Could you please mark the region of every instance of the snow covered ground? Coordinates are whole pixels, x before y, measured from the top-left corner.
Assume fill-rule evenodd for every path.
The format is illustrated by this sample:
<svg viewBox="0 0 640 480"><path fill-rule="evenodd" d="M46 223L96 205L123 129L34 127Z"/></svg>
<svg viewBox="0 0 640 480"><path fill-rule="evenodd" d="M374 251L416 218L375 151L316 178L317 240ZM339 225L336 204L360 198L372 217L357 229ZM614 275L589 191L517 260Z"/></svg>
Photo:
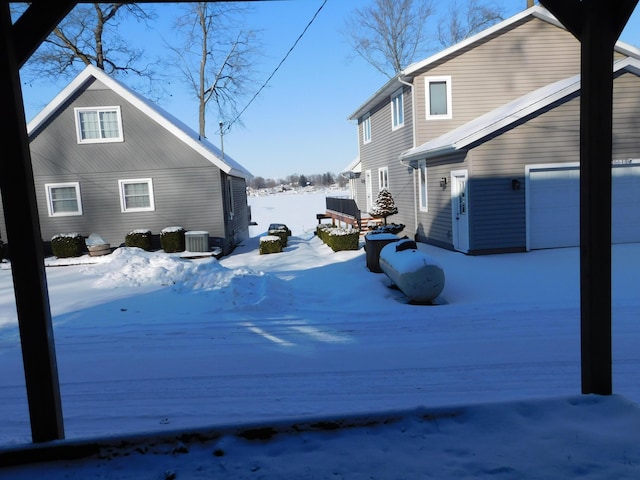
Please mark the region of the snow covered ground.
<svg viewBox="0 0 640 480"><path fill-rule="evenodd" d="M185 260L173 255L122 248L92 264L61 266L54 258L47 267L67 439L254 423L286 425L308 419L372 414L370 427L324 431L286 432L266 441L251 442L233 435L184 448L154 447L122 457L2 469L1 478L100 478L413 478L640 478L640 384L640 340L638 280L640 245L620 245L613 247L613 306L614 397L580 396L579 251L573 248L475 257L421 245L444 269L447 283L435 306L410 305L399 290L391 289L385 275L368 271L365 251L333 252L314 236L315 214L324 211L324 194L291 194L249 198L256 227L251 227L251 239L219 262L213 259ZM31 441L10 270L3 268L0 275L0 443L12 448ZM270 223L286 223L294 234L281 254L258 255L258 238Z"/></svg>

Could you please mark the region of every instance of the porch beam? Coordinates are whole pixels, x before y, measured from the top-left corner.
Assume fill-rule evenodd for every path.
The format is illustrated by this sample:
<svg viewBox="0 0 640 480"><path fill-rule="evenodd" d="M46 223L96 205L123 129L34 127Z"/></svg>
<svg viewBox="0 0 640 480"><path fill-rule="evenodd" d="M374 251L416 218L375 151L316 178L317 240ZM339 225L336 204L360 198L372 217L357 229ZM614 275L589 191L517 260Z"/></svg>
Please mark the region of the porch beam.
<svg viewBox="0 0 640 480"><path fill-rule="evenodd" d="M66 0L58 0L47 2L33 2L29 6L16 21L12 28L13 42L15 53L15 57L19 68L23 66L29 58L53 30L75 6L77 2Z"/></svg>
<svg viewBox="0 0 640 480"><path fill-rule="evenodd" d="M7 235L11 248L11 265L21 342L32 437L33 442L43 442L64 438L64 432L57 366L47 285L44 268L44 258L26 124L19 74L19 66L16 59L9 5L5 3L0 8L0 92L0 110L7 120L0 134L0 141L6 152L2 157L2 171L0 183Z"/></svg>
<svg viewBox="0 0 640 480"><path fill-rule="evenodd" d="M541 4L554 14L581 43L580 148L580 248L581 368L582 393L608 395L612 393L611 271L612 168L613 126L613 47L639 0L618 0L614 3L607 0L541 0Z"/></svg>

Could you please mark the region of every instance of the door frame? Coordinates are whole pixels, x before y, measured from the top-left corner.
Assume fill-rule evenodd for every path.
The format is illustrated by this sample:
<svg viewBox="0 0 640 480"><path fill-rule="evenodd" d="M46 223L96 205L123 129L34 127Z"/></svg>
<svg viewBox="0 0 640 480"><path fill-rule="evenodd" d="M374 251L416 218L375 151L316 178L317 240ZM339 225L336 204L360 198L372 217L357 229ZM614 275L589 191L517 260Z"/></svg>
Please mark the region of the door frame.
<svg viewBox="0 0 640 480"><path fill-rule="evenodd" d="M372 171L369 169L365 171L365 185L366 207L366 211L369 212L372 210L373 202L373 196L372 175Z"/></svg>
<svg viewBox="0 0 640 480"><path fill-rule="evenodd" d="M452 243L454 250L466 253L469 251L469 204L468 169L461 169L450 171L451 183L451 208L452 230ZM464 212L461 217L458 212L460 193L464 193L463 200L463 204ZM460 188L460 183L456 180L462 177L464 178L464 192Z"/></svg>

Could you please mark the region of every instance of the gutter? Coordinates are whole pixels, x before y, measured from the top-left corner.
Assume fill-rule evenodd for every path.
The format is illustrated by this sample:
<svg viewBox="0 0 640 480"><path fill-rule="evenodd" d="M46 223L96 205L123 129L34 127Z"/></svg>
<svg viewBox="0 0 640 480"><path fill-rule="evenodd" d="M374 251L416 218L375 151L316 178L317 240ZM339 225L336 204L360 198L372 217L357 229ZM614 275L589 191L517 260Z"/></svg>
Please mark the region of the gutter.
<svg viewBox="0 0 640 480"><path fill-rule="evenodd" d="M423 158L427 159L432 157L446 155L455 153L458 150L455 145L451 144L422 152L406 153L412 151L410 150L400 155L400 163L405 165L413 161L419 160Z"/></svg>
<svg viewBox="0 0 640 480"><path fill-rule="evenodd" d="M400 83L409 87L411 92L412 118L412 135L413 137L412 142L413 148L416 148L417 141L416 116L416 106L415 91L412 83L410 83L402 79L403 78L398 74L398 80ZM418 227L418 211L417 188L416 186L418 174L417 169L413 169L412 176L413 193L414 205L413 209L414 215L414 240ZM399 157L399 163L404 166L401 157Z"/></svg>

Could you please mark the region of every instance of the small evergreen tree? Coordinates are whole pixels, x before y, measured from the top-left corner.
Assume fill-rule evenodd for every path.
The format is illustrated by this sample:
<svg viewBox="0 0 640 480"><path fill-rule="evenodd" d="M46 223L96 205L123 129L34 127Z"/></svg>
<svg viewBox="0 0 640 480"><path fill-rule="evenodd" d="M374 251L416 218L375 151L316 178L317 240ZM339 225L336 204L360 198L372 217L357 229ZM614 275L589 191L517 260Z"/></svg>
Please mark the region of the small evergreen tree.
<svg viewBox="0 0 640 480"><path fill-rule="evenodd" d="M383 218L385 226L387 223L387 217L394 214L398 214L398 210L396 206L393 198L390 192L386 189L381 189L371 209L370 214L375 217L379 217Z"/></svg>

